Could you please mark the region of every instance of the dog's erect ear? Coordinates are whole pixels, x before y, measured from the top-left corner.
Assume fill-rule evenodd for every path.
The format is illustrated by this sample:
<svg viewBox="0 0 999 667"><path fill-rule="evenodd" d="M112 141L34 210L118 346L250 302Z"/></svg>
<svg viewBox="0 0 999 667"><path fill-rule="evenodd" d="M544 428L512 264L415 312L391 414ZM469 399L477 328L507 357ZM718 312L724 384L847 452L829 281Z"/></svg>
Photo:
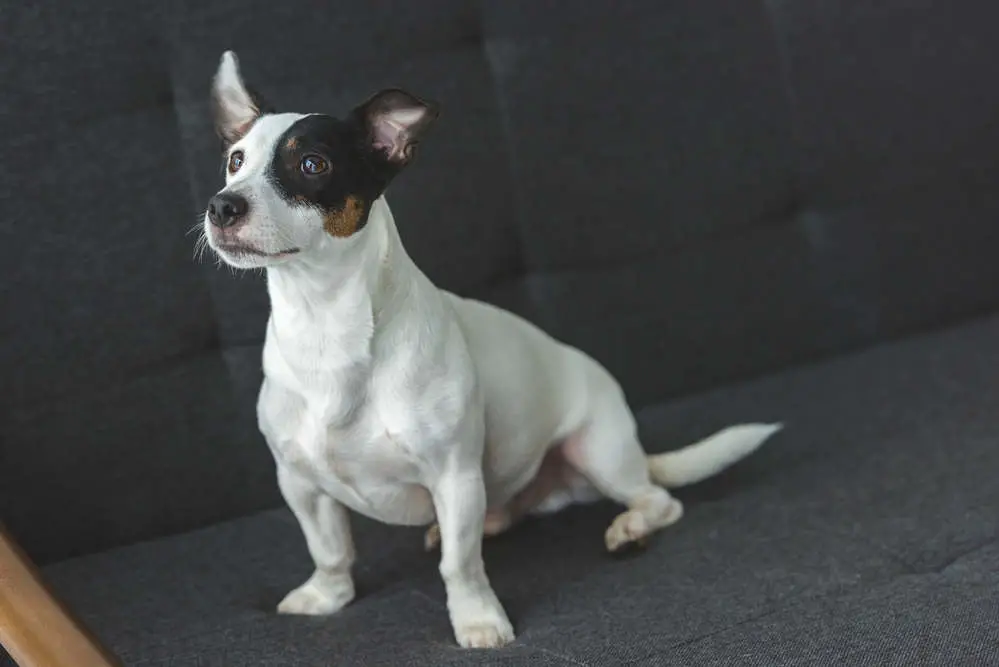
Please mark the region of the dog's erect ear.
<svg viewBox="0 0 999 667"><path fill-rule="evenodd" d="M247 133L262 112L260 103L244 83L240 74L238 61L234 52L226 51L222 56L212 87L212 103L216 130L224 144L231 144L237 141Z"/></svg>
<svg viewBox="0 0 999 667"><path fill-rule="evenodd" d="M437 105L398 89L388 89L378 93L356 109L355 113L365 126L370 146L392 165L403 166L412 159L417 143L439 115L439 109Z"/></svg>

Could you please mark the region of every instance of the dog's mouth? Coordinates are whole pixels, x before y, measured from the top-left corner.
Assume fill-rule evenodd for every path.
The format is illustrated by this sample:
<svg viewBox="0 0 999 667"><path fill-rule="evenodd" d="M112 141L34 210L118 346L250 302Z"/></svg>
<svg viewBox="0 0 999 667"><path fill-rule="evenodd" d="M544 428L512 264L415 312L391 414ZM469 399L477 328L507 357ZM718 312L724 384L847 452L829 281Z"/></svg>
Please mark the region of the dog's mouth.
<svg viewBox="0 0 999 667"><path fill-rule="evenodd" d="M220 252L233 258L248 257L254 257L275 259L290 256L301 251L297 248L293 248L276 252L266 252L247 244L231 243L220 243L216 245L216 249Z"/></svg>

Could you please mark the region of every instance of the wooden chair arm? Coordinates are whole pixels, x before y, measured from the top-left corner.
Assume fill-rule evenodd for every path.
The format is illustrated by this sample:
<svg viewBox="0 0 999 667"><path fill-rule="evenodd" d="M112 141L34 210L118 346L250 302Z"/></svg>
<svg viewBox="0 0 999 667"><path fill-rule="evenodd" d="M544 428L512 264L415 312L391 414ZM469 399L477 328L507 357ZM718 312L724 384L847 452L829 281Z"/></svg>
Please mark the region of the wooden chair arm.
<svg viewBox="0 0 999 667"><path fill-rule="evenodd" d="M120 667L122 663L98 642L55 596L44 583L37 568L0 523L0 643L20 667Z"/></svg>

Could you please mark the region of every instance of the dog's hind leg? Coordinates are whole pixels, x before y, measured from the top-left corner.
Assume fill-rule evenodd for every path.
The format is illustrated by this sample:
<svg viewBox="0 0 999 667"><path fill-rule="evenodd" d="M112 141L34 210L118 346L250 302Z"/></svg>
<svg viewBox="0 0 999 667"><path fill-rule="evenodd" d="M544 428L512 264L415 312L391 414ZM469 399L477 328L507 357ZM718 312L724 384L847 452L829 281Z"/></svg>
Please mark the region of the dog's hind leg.
<svg viewBox="0 0 999 667"><path fill-rule="evenodd" d="M487 510L484 520L483 527L483 536L488 537L497 535L505 531L515 523L515 519L506 508L492 510ZM431 551L439 547L441 538L439 524L435 522L428 527L424 537L424 550Z"/></svg>
<svg viewBox="0 0 999 667"><path fill-rule="evenodd" d="M620 390L604 392L592 410L588 423L564 443L563 451L566 461L586 477L601 494L628 506L628 510L617 517L607 531L605 537L607 548L614 552L629 543L638 542L651 533L679 520L683 513L683 505L664 489L695 483L718 473L758 449L765 441L782 428L780 424L753 423L730 426L698 442L675 451L647 456L639 442L634 419Z"/></svg>
<svg viewBox="0 0 999 667"><path fill-rule="evenodd" d="M648 535L679 520L684 512L682 504L651 479L647 457L638 440L635 422L622 396L606 395L586 426L568 438L562 446L563 455L568 463L586 477L601 494L626 506L627 510L616 517L605 533L605 542L608 550L614 552L630 544L643 541Z"/></svg>

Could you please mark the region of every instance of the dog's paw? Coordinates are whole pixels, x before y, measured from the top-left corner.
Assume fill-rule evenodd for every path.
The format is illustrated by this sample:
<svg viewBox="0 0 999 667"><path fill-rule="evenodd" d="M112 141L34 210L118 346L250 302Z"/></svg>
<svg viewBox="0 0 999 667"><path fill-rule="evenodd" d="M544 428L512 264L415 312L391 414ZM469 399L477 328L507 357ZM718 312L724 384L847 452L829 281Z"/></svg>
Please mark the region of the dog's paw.
<svg viewBox="0 0 999 667"><path fill-rule="evenodd" d="M513 641L515 637L512 625L506 618L500 618L491 622L479 623L472 623L455 627L455 633L457 641L462 648L497 648L505 645Z"/></svg>
<svg viewBox="0 0 999 667"><path fill-rule="evenodd" d="M480 585L464 589L449 585L448 602L449 613L457 643L464 648L496 648L512 642L514 638L513 628L501 604L486 582L482 581Z"/></svg>
<svg viewBox="0 0 999 667"><path fill-rule="evenodd" d="M432 551L439 547L441 539L439 525L434 522L427 530L424 537L424 547L427 552Z"/></svg>
<svg viewBox="0 0 999 667"><path fill-rule="evenodd" d="M320 585L315 576L304 584L290 592L278 605L277 610L279 614L319 616L333 614L341 609L354 599L354 588L351 580L325 581Z"/></svg>
<svg viewBox="0 0 999 667"><path fill-rule="evenodd" d="M605 533L605 542L607 550L611 552L617 552L628 546L634 545L641 546L643 540L650 532L646 519L639 511L630 510L617 516Z"/></svg>
<svg viewBox="0 0 999 667"><path fill-rule="evenodd" d="M672 524L679 520L683 515L683 506L681 502L675 499L670 499L670 503L663 509L663 513L653 518L654 526L650 525L650 521L642 511L635 509L629 510L617 516L605 533L605 541L606 547L611 553L621 552L627 547L644 546L647 537L654 531Z"/></svg>

